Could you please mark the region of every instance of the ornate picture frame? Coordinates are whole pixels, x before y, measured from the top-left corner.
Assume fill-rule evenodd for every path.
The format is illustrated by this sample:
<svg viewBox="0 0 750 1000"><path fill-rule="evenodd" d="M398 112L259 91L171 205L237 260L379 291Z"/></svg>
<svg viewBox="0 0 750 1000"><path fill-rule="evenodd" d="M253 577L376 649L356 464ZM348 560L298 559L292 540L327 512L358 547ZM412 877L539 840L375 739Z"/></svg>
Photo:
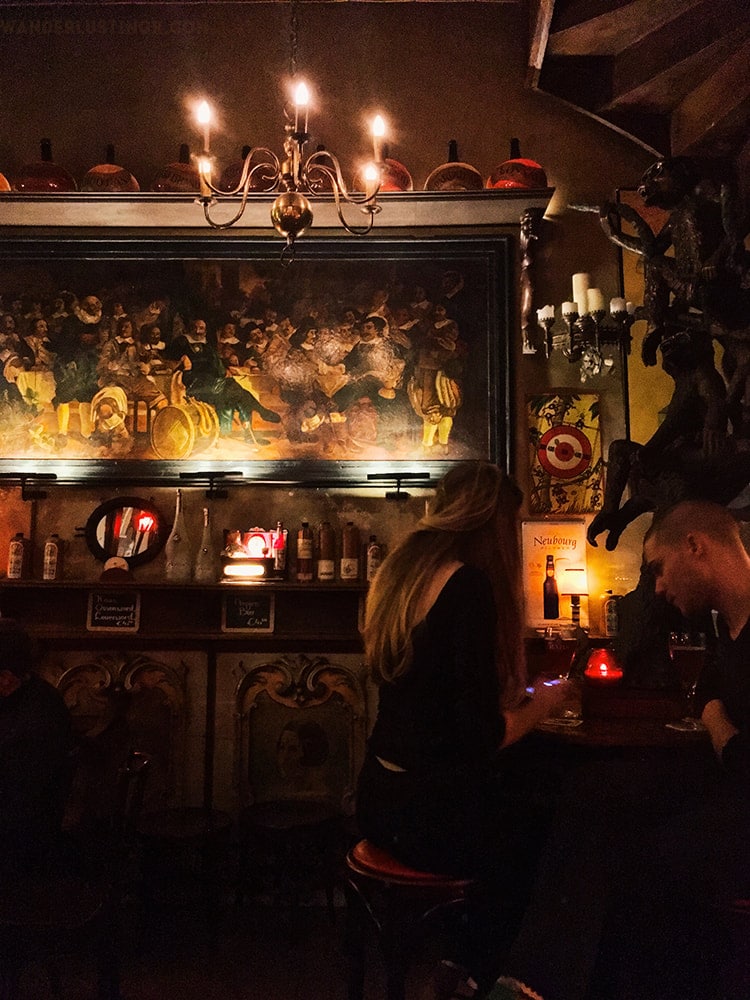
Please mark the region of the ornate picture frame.
<svg viewBox="0 0 750 1000"><path fill-rule="evenodd" d="M167 484L185 478L240 476L256 481L305 483L364 482L372 475L440 477L454 461L479 457L509 467L510 359L512 240L508 235L345 238L308 238L299 244L291 267L281 263L277 238L170 231L95 233L55 229L7 238L0 248L0 332L6 323L0 404L0 478L46 475L63 482L109 480Z"/></svg>

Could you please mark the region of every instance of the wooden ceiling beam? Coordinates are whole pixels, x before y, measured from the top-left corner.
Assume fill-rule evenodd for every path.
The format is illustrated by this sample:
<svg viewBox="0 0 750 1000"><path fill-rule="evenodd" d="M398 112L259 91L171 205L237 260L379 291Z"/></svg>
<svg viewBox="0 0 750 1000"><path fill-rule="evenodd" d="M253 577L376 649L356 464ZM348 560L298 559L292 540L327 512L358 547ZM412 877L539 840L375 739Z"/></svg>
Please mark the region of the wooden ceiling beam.
<svg viewBox="0 0 750 1000"><path fill-rule="evenodd" d="M542 67L546 53L550 27L555 7L555 0L530 0L529 5L530 28L529 45L529 54L527 70L526 85L533 89L537 88Z"/></svg>
<svg viewBox="0 0 750 1000"><path fill-rule="evenodd" d="M698 0L609 0L605 3L588 0L577 0L556 12L554 28L550 35L547 50L550 55L570 56L601 55L614 55L635 45L703 1Z"/></svg>
<svg viewBox="0 0 750 1000"><path fill-rule="evenodd" d="M661 74L666 74L665 82L655 88L676 103L687 89L692 89L712 72L712 68L730 56L750 32L750 25L746 16L747 0L705 0L691 11L679 17L621 53L613 60L612 98L614 103L629 103L628 95L637 95L639 91ZM674 88L681 75L686 76L682 89L675 92ZM732 24L737 25L736 30L731 30Z"/></svg>
<svg viewBox="0 0 750 1000"><path fill-rule="evenodd" d="M733 137L745 128L750 108L750 38L746 38L743 44L710 76L689 93L673 110L671 124L671 145L673 154L687 155L692 153L703 152L708 144L715 146L724 136Z"/></svg>

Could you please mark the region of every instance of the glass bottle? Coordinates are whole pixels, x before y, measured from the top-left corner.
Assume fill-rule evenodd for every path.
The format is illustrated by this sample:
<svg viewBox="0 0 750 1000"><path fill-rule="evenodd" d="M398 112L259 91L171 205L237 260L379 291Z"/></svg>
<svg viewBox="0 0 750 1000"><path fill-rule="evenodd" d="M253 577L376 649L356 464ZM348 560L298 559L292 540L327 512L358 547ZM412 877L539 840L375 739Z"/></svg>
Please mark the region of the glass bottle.
<svg viewBox="0 0 750 1000"><path fill-rule="evenodd" d="M543 585L543 615L544 619L557 619L559 616L559 594L555 574L554 556L549 553L546 557L545 577Z"/></svg>
<svg viewBox="0 0 750 1000"><path fill-rule="evenodd" d="M330 522L326 520L320 523L318 535L317 579L321 581L331 581L335 579L335 535L334 530Z"/></svg>
<svg viewBox="0 0 750 1000"><path fill-rule="evenodd" d="M200 583L213 583L217 581L218 572L212 540L209 507L203 507L203 525L200 543L197 554L193 576L194 581Z"/></svg>
<svg viewBox="0 0 750 1000"><path fill-rule="evenodd" d="M89 549L85 532L85 527L79 526L74 529L74 533L66 547L64 566L64 578L70 580L82 580L92 575L95 565L94 559Z"/></svg>
<svg viewBox="0 0 750 1000"><path fill-rule="evenodd" d="M178 488L176 492L175 513L173 525L165 545L165 578L170 581L184 583L190 582L192 575L192 562L189 537L186 528L182 499L182 491Z"/></svg>
<svg viewBox="0 0 750 1000"><path fill-rule="evenodd" d="M311 582L313 578L313 535L308 521L303 521L298 533L297 546L297 580L300 582Z"/></svg>
<svg viewBox="0 0 750 1000"><path fill-rule="evenodd" d="M10 542L8 554L7 579L24 579L29 576L31 551L30 540L26 538L22 532L17 532Z"/></svg>
<svg viewBox="0 0 750 1000"><path fill-rule="evenodd" d="M46 581L54 581L60 579L62 575L62 541L57 533L52 533L45 542L43 553L43 569L42 578Z"/></svg>
<svg viewBox="0 0 750 1000"><path fill-rule="evenodd" d="M340 565L340 580L359 580L360 537L358 528L351 521L346 523L343 531L342 548L342 555Z"/></svg>
<svg viewBox="0 0 750 1000"><path fill-rule="evenodd" d="M287 536L287 531L284 529L282 520L278 520L273 535L273 548L274 570L285 574L286 566L286 560L287 550L286 546Z"/></svg>
<svg viewBox="0 0 750 1000"><path fill-rule="evenodd" d="M369 540L366 553L366 579L368 583L372 581L382 561L383 554L381 544L377 542L376 536L371 534Z"/></svg>

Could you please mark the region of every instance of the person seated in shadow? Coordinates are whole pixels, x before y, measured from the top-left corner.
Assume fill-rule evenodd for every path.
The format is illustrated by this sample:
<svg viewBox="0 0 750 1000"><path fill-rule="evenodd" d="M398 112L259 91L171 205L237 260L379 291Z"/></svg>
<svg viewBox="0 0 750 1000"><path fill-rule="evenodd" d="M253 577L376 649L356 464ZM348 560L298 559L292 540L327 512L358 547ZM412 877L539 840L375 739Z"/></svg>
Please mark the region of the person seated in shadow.
<svg viewBox="0 0 750 1000"><path fill-rule="evenodd" d="M0 618L0 846L0 880L42 872L53 863L60 836L62 817L70 782L70 764L73 745L70 715L62 697L57 690L34 672L35 654L32 640L19 623Z"/></svg>

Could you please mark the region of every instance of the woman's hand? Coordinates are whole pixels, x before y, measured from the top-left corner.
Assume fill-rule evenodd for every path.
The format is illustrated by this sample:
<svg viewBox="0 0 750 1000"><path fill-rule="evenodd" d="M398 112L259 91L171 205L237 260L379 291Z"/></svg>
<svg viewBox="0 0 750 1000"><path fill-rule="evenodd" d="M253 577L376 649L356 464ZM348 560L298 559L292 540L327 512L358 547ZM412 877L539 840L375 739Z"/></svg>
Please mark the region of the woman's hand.
<svg viewBox="0 0 750 1000"><path fill-rule="evenodd" d="M538 677L532 685L531 698L538 706L541 713L540 720L545 718L561 706L571 695L571 689L574 682L564 677L553 678Z"/></svg>
<svg viewBox="0 0 750 1000"><path fill-rule="evenodd" d="M502 743L503 747L510 745L523 737L558 708L570 695L573 682L565 678L538 677L528 690L529 696L518 708L504 710L505 728L505 736Z"/></svg>

